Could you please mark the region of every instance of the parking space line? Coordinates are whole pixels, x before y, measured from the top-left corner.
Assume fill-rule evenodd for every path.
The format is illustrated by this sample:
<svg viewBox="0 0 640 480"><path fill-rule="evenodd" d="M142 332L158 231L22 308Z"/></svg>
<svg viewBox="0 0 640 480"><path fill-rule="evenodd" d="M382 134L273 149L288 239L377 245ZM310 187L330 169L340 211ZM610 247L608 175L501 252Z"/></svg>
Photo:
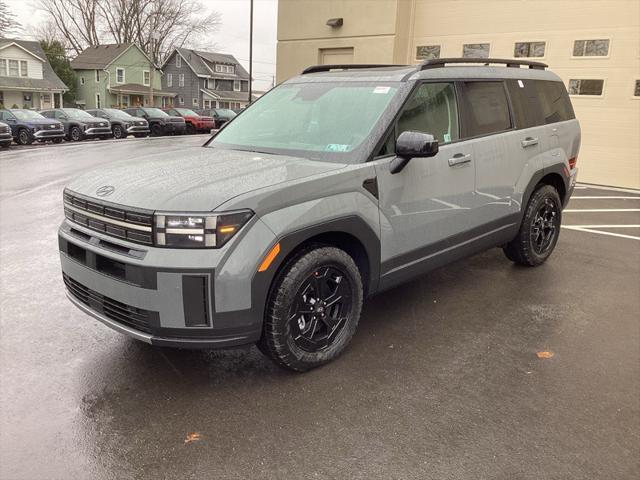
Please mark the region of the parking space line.
<svg viewBox="0 0 640 480"><path fill-rule="evenodd" d="M585 189L603 190L608 191L624 192L629 193L640 194L640 190L636 189L629 188L615 187L602 186L589 184L580 184L573 188L582 190Z"/></svg>
<svg viewBox="0 0 640 480"><path fill-rule="evenodd" d="M565 213L592 212L592 213L596 212L600 213L609 212L640 212L640 209L566 209L562 211Z"/></svg>
<svg viewBox="0 0 640 480"><path fill-rule="evenodd" d="M620 225L562 225L566 227L581 228L588 228L586 229L593 228L640 228L640 224L636 225L618 224Z"/></svg>
<svg viewBox="0 0 640 480"><path fill-rule="evenodd" d="M589 199L587 200L604 199L608 200L615 199L624 199L626 200L631 199L640 200L640 195L638 196L573 196L572 195L571 200L576 200L580 199L584 200Z"/></svg>
<svg viewBox="0 0 640 480"><path fill-rule="evenodd" d="M563 224L562 228L570 230L585 232L590 233L616 237L630 239L640 241L640 237L622 234L610 232L601 231L588 228L584 228L564 225Z"/></svg>

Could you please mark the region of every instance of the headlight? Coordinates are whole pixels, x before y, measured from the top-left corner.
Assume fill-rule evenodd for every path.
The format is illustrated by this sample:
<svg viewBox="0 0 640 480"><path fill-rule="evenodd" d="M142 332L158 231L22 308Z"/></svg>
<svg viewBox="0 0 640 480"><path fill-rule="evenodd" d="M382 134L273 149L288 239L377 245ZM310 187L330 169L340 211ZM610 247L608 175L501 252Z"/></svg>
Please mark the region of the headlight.
<svg viewBox="0 0 640 480"><path fill-rule="evenodd" d="M219 248L232 238L253 215L253 211L247 210L219 214L182 213L178 214L170 213L159 213L155 215L155 242L157 246L180 248Z"/></svg>

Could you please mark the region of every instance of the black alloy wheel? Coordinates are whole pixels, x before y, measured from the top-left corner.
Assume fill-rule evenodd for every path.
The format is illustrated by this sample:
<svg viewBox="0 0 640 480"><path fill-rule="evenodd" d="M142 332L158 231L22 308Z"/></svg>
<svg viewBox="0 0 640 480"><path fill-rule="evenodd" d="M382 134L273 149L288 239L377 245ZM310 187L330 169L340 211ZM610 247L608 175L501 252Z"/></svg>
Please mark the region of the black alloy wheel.
<svg viewBox="0 0 640 480"><path fill-rule="evenodd" d="M555 203L552 198L545 198L543 204L539 207L531 224L531 240L534 251L539 255L543 255L550 247L553 243L559 227L559 222L558 207Z"/></svg>
<svg viewBox="0 0 640 480"><path fill-rule="evenodd" d="M69 135L70 141L76 142L81 140L82 138L82 133L80 128L76 126L72 126L69 132Z"/></svg>
<svg viewBox="0 0 640 480"><path fill-rule="evenodd" d="M290 331L294 342L303 350L310 352L316 352L327 349L334 342L349 319L353 298L352 287L344 272L337 266L322 266L306 277L298 290L288 314Z"/></svg>

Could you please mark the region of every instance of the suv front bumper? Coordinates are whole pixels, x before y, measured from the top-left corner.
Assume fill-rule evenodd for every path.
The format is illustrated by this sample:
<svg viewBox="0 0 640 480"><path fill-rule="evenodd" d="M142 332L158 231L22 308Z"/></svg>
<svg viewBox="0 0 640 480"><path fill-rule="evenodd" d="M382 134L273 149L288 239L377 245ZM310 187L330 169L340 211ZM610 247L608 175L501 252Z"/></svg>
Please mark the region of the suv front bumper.
<svg viewBox="0 0 640 480"><path fill-rule="evenodd" d="M191 348L222 348L255 343L260 337L270 276L257 272L257 266L276 237L259 219L254 219L241 230L223 249L172 249L147 247L106 236L65 220L58 231L62 272L69 299L80 309L113 329L142 341L157 345ZM226 248L236 245L231 254Z"/></svg>

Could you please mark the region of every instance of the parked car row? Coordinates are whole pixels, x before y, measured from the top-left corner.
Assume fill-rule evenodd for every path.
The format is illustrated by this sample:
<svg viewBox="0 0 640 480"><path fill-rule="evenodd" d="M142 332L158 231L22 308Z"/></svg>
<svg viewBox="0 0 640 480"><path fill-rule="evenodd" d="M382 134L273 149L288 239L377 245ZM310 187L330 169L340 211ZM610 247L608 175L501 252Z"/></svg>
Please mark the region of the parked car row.
<svg viewBox="0 0 640 480"><path fill-rule="evenodd" d="M64 140L74 142L92 138L104 139L111 138L121 139L131 135L136 137L191 134L196 133L208 133L213 129L219 128L236 115L233 111L224 109L200 111L199 113L186 108L174 108L162 109L150 107L134 107L122 109L103 108L84 110L73 108L55 108L38 112L26 109L0 109L0 147L7 148L13 140L20 145L29 145L36 141L60 143Z"/></svg>

